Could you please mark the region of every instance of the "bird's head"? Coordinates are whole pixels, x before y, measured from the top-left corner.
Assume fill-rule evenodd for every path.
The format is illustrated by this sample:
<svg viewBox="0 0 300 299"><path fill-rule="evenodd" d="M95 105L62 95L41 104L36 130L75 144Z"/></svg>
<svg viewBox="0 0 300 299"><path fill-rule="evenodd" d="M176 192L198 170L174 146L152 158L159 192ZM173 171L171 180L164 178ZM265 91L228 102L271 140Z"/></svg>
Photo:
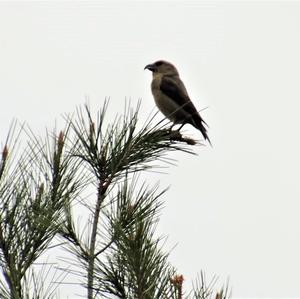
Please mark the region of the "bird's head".
<svg viewBox="0 0 300 299"><path fill-rule="evenodd" d="M168 62L163 60L159 60L159 61L154 62L156 63L146 65L144 69L147 69L154 73L153 74L153 75L158 74L173 76L177 76L179 75L177 70L175 66L172 64Z"/></svg>

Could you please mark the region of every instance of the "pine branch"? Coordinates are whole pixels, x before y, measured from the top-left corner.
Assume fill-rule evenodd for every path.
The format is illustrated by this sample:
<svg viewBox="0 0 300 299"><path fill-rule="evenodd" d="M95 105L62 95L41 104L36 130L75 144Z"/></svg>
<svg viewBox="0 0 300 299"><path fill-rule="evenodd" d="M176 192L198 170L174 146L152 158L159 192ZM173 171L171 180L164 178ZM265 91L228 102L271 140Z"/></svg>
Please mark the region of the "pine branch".
<svg viewBox="0 0 300 299"><path fill-rule="evenodd" d="M120 298L171 298L174 291L171 284L170 279L174 272L173 268L167 262L167 255L162 253L159 247L160 239L155 239L153 235L161 205L159 198L164 192L157 193L157 186L152 189L147 188L145 184L140 187L137 191L136 185L137 181L137 177L132 180L126 179L120 188L116 196L116 201L112 202L112 206L107 215L110 225L111 238L115 241L107 253L105 260L98 258L96 270L98 285L98 290L103 296L112 294Z"/></svg>
<svg viewBox="0 0 300 299"><path fill-rule="evenodd" d="M104 202L113 185L126 177L131 173L136 173L151 168L150 164L152 161L163 160L163 156L170 151L181 150L191 153L190 149L178 144L179 141L189 143L178 133L171 132L160 125L153 129L151 122L146 123L140 130L137 129L138 125L138 112L139 106L134 110L128 106L123 117L116 117L115 122L111 123L104 129L106 112L108 103L106 102L98 115L98 119L95 121L88 106L85 106L85 113L79 108L77 112L77 118L73 119L67 118L70 124L74 136L70 153L73 158L86 166L86 169L96 178L98 189L94 207L91 207L93 220L89 238L90 242L88 246L79 243L79 238L70 230L71 226L69 226L69 232L65 233L65 237L72 239L72 242L78 249L77 253L86 264L87 274L87 279L88 299L93 298L94 280L94 270L95 258L112 246L115 241L115 237L108 241L101 250L96 248L97 240L99 237L99 225ZM81 249L89 247L88 252Z"/></svg>
<svg viewBox="0 0 300 299"><path fill-rule="evenodd" d="M64 154L64 134L60 133L58 137L47 136L46 142L43 142L28 131L26 136L30 136L30 141L21 156L17 157L17 162L5 160L5 167L0 184L0 242L1 264L6 282L8 286L11 298L24 298L24 284L26 274L36 260L47 248L51 241L58 232L62 221L64 202L70 200L77 194L80 183L69 171L70 161ZM14 148L14 143L12 146L8 145L5 155L12 156L9 148Z"/></svg>

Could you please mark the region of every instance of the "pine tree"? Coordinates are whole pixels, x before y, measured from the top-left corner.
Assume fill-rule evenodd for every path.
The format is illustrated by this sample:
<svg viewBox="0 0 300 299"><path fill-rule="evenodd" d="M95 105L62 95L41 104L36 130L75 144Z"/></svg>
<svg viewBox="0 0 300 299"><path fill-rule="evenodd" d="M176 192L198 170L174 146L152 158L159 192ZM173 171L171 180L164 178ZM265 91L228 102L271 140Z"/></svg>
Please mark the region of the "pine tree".
<svg viewBox="0 0 300 299"><path fill-rule="evenodd" d="M168 254L162 249L161 238L155 236L155 229L162 206L161 196L166 190L159 191L158 186L150 187L145 183L140 182L139 173L156 168L155 162L168 163L168 154L172 151L182 151L192 155L191 146L197 142L182 136L178 131L170 131L168 124L159 123L153 124L153 116L142 125L138 122L139 106L135 109L127 106L123 115L116 117L111 123L106 120L108 103L106 101L94 121L91 110L87 105L73 116L67 116L65 129L57 133L47 134L44 140L35 136L29 129L23 126L18 131L16 122L12 127L2 151L2 158L0 165L0 260L3 276L0 282L0 297L5 299L42 298L54 298L56 285L46 289L39 273L34 273L34 264L40 256L47 253L47 249L56 241L56 246L63 246L73 258L72 263L86 290L88 299L96 298L155 299L208 298L212 296L221 299L228 297L227 286L219 292L214 292L214 282L206 285L204 273L197 279L192 292L184 295L183 286L183 277L168 261ZM87 215L85 223L80 227L76 227L76 213L78 209ZM20 134L25 132L29 142L24 146L20 146ZM86 190L92 190L93 196L85 197ZM62 269L67 275L69 269Z"/></svg>

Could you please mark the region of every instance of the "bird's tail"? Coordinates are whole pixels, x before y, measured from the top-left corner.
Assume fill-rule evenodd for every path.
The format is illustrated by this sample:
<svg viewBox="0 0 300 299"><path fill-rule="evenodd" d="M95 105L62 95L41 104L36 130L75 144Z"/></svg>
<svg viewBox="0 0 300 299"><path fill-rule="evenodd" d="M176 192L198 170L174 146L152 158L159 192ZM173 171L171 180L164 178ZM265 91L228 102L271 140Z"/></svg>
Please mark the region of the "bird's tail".
<svg viewBox="0 0 300 299"><path fill-rule="evenodd" d="M210 144L212 147L212 144L208 136L206 127L205 126L205 125L208 126L204 120L203 120L199 114L193 118L194 124L193 124L202 134L205 140L207 140Z"/></svg>

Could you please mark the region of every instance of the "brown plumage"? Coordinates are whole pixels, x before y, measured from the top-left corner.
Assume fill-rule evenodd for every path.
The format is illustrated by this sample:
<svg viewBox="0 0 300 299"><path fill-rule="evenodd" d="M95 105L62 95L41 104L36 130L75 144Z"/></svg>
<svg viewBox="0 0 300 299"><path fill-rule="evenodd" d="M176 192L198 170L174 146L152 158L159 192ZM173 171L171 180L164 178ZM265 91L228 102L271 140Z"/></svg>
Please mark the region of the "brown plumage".
<svg viewBox="0 0 300 299"><path fill-rule="evenodd" d="M153 79L151 84L151 88L156 104L161 112L175 124L182 124L181 128L187 123L191 124L201 132L205 140L208 140L211 144L205 125L207 125L198 112L190 99L186 89L180 78L176 67L167 61L160 60L152 64L148 65L144 68L150 70L153 74Z"/></svg>

